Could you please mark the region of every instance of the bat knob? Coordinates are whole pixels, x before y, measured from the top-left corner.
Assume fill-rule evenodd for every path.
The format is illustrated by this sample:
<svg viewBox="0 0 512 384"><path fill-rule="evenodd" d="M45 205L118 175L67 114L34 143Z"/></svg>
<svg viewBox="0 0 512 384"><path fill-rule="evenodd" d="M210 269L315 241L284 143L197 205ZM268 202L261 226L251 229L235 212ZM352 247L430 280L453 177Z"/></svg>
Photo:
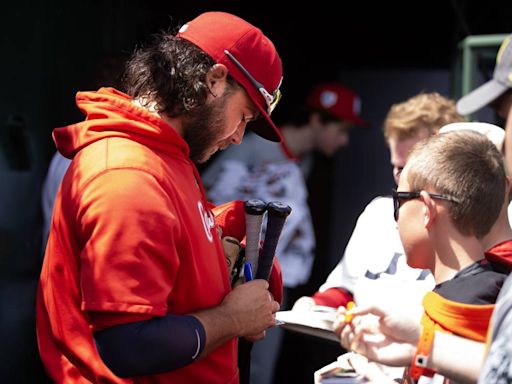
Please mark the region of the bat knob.
<svg viewBox="0 0 512 384"><path fill-rule="evenodd" d="M267 208L267 204L263 201L258 199L249 199L244 202L244 207L245 211L247 214L256 215L261 215L265 212Z"/></svg>
<svg viewBox="0 0 512 384"><path fill-rule="evenodd" d="M272 215L280 217L285 218L290 214L292 210L290 206L283 203L281 202L275 201L267 204L267 209L269 214Z"/></svg>

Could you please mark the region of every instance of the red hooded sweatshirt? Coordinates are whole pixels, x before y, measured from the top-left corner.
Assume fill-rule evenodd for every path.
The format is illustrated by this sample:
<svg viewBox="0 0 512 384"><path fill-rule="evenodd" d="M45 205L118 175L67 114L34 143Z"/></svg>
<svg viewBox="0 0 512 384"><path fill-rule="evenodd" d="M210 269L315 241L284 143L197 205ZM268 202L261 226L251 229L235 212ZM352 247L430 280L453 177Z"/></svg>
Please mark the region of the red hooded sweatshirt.
<svg viewBox="0 0 512 384"><path fill-rule="evenodd" d="M203 359L169 373L131 379L119 379L107 368L98 354L93 338L93 331L113 325L142 320L171 313L179 315L217 306L231 289L223 249L195 167L189 158L189 146L174 129L158 117L133 104L128 96L113 89L102 88L97 92L77 93L77 105L88 116L84 122L53 130L57 149L65 156L73 159L56 198L54 214L37 296L37 330L40 353L46 369L56 383L238 383L237 339L230 340ZM95 316L99 313L113 316Z"/></svg>

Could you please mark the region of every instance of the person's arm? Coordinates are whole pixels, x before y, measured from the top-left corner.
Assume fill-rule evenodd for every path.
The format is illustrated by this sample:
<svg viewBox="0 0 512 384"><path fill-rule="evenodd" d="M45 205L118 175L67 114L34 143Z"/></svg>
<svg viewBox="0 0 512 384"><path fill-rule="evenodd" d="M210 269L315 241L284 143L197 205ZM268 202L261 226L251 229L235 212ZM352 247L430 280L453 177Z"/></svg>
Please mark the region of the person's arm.
<svg viewBox="0 0 512 384"><path fill-rule="evenodd" d="M125 377L162 373L176 369L191 363L197 359L203 357L228 340L235 337L250 337L254 340L258 335L262 337L266 329L275 325L275 313L279 308L279 304L273 300L268 291L268 282L261 280L255 280L236 287L226 296L221 305L214 308L196 312L189 315L181 316L168 315L164 317L119 325L115 325L94 333L95 340L104 363L118 376Z"/></svg>
<svg viewBox="0 0 512 384"><path fill-rule="evenodd" d="M365 356L372 361L393 366L409 366L415 355L422 328L419 322L409 317L391 313L381 308L373 306L366 308L357 308L352 311L354 317L350 323L344 323L344 312L340 311L341 315L335 323L335 332L339 333L342 346ZM465 383L476 382L485 356L485 347L483 343L436 331L433 342L431 352L427 361L427 367L451 379ZM375 315L376 318L364 319L367 314ZM464 355L464 359L459 358Z"/></svg>
<svg viewBox="0 0 512 384"><path fill-rule="evenodd" d="M427 367L457 382L464 383L476 383L480 373L485 356L485 344L483 343L464 338L454 335L436 331L430 356L427 362ZM464 356L463 360L460 356Z"/></svg>
<svg viewBox="0 0 512 384"><path fill-rule="evenodd" d="M211 309L194 313L193 315L203 324L206 334L206 343L203 354L208 354L226 341L234 337L248 337L253 340L263 337L266 329L276 325L275 314L279 309L279 304L272 297L268 290L269 285L267 281L261 279L258 279L236 286L234 290L224 298L221 306Z"/></svg>
<svg viewBox="0 0 512 384"><path fill-rule="evenodd" d="M193 316L178 316L170 315L154 318L147 320L114 326L94 333L94 339L101 358L113 373L120 377L129 377L162 373L180 368L191 363L199 357L205 346L206 337L203 325Z"/></svg>

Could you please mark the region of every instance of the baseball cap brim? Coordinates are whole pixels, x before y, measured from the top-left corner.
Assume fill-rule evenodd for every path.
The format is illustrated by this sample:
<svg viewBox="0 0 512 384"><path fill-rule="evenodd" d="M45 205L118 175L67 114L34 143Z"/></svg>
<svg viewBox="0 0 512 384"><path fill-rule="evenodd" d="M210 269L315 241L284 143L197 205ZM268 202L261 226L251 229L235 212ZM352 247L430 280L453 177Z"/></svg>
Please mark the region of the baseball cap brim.
<svg viewBox="0 0 512 384"><path fill-rule="evenodd" d="M248 124L247 127L249 129L259 136L270 141L277 142L282 142L283 140L280 130L276 126L273 122L270 117L263 108L261 108L259 103L255 103L262 116L258 119Z"/></svg>
<svg viewBox="0 0 512 384"><path fill-rule="evenodd" d="M456 105L457 112L462 115L467 115L479 110L480 109L489 104L505 92L509 87L500 83L493 79L459 99Z"/></svg>

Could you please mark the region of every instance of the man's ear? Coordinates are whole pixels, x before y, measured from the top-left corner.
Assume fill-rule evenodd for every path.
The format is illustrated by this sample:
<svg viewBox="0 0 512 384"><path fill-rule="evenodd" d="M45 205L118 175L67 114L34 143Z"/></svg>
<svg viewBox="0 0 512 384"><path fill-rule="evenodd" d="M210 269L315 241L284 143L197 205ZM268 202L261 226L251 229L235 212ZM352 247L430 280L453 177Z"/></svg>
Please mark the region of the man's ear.
<svg viewBox="0 0 512 384"><path fill-rule="evenodd" d="M431 198L427 191L422 190L420 193L420 199L423 203L424 228L429 229L435 220L437 213L436 205L435 200Z"/></svg>
<svg viewBox="0 0 512 384"><path fill-rule="evenodd" d="M206 78L207 84L211 92L215 97L219 94L221 94L220 89L223 89L227 80L228 72L227 67L223 64L216 64L209 69L208 73L207 71Z"/></svg>

